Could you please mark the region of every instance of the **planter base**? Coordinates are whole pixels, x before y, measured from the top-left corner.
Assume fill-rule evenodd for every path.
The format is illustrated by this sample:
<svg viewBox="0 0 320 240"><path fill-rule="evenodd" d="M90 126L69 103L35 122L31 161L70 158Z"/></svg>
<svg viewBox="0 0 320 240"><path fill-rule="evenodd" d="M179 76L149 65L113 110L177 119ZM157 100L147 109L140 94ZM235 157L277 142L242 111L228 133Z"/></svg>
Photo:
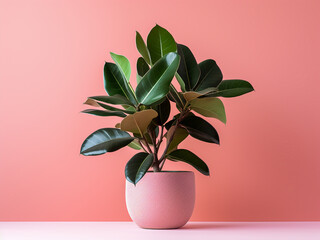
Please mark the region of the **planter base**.
<svg viewBox="0 0 320 240"><path fill-rule="evenodd" d="M193 211L195 199L195 184L194 173L185 171L186 172L148 172L135 186L131 183L127 181L126 184L126 202L128 211L131 218L139 227L147 229L174 229L182 227L187 223L191 216Z"/></svg>

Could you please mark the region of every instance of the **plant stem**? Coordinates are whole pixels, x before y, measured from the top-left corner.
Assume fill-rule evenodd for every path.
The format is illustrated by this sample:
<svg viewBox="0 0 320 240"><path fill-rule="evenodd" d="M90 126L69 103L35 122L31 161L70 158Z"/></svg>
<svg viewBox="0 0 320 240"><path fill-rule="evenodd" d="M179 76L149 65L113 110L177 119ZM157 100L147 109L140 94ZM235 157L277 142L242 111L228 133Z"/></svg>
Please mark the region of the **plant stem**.
<svg viewBox="0 0 320 240"><path fill-rule="evenodd" d="M152 151L144 135L142 135L143 138L146 146L149 153L152 154Z"/></svg>
<svg viewBox="0 0 320 240"><path fill-rule="evenodd" d="M164 127L162 124L160 132L160 136L159 140L157 144L157 145L158 150L160 146L162 141L163 141L163 131Z"/></svg>
<svg viewBox="0 0 320 240"><path fill-rule="evenodd" d="M187 113L191 110L186 109L183 109L182 113L181 111L181 114L177 120L174 126L173 132L169 139L168 139L166 147L162 155L159 160L160 163L165 160L165 157L170 144L171 144L172 141L175 133L177 129L179 124L187 115Z"/></svg>
<svg viewBox="0 0 320 240"><path fill-rule="evenodd" d="M158 157L157 152L158 154L158 149L156 143L156 141L155 130L151 131L152 130L148 129L148 132L150 136L153 146L154 149L153 154L153 165L152 165L154 172L158 172L160 171Z"/></svg>
<svg viewBox="0 0 320 240"><path fill-rule="evenodd" d="M139 138L138 141L143 150L147 153L149 152L144 148L143 144Z"/></svg>
<svg viewBox="0 0 320 240"><path fill-rule="evenodd" d="M160 170L161 172L164 165L166 158L161 162L160 166Z"/></svg>

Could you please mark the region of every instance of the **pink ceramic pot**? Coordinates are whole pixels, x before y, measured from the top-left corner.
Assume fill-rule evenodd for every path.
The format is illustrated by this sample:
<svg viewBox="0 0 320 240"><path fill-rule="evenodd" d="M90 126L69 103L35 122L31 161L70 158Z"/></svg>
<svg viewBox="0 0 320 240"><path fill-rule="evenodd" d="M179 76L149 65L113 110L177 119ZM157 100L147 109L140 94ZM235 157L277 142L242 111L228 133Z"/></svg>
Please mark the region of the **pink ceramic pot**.
<svg viewBox="0 0 320 240"><path fill-rule="evenodd" d="M184 171L182 172L147 172L143 178L135 185L127 181L126 184L126 202L128 211L133 221L142 228L161 229L179 228L185 225L191 217L194 208L195 196L195 180L193 172Z"/></svg>

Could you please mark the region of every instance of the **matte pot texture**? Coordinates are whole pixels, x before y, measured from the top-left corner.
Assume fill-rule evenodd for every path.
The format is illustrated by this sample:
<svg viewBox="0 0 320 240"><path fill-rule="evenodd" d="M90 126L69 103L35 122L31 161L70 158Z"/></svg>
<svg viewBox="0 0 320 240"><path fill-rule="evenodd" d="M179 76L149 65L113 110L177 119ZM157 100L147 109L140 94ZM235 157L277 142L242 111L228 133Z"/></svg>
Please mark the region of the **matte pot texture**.
<svg viewBox="0 0 320 240"><path fill-rule="evenodd" d="M132 220L141 228L158 229L164 229L179 228L185 225L191 217L194 208L195 198L195 178L193 172L186 171L176 172L165 171L163 172L147 172L143 178L135 185L127 181L126 184L126 203L129 214Z"/></svg>

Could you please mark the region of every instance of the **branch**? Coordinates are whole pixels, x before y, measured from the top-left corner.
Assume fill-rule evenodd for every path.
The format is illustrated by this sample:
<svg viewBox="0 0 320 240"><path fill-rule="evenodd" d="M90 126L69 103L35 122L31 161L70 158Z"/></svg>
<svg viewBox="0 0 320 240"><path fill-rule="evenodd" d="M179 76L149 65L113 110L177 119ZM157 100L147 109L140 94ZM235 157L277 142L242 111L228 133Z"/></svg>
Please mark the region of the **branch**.
<svg viewBox="0 0 320 240"><path fill-rule="evenodd" d="M159 160L160 163L165 160L165 157L170 144L171 144L172 141L179 124L186 116L187 114L190 110L184 110L182 111L180 116L177 120L174 126L173 133L168 140L166 147L162 155Z"/></svg>
<svg viewBox="0 0 320 240"><path fill-rule="evenodd" d="M138 141L142 148L147 154L149 152L144 148L143 144L139 138Z"/></svg>

